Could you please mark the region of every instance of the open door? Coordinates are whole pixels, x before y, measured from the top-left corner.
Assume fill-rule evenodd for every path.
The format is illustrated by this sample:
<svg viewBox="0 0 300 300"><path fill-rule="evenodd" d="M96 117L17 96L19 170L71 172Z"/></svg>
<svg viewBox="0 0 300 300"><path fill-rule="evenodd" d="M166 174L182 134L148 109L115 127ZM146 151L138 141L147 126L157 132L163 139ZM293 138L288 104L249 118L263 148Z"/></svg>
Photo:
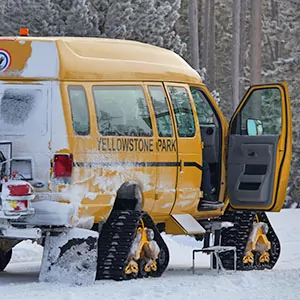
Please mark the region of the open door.
<svg viewBox="0 0 300 300"><path fill-rule="evenodd" d="M287 83L274 84L255 86L251 87L237 109L230 122L229 129L228 154L227 166L228 168L227 183L231 206L235 209L252 210L280 211L284 203L290 168L292 149L292 132L290 102Z"/></svg>

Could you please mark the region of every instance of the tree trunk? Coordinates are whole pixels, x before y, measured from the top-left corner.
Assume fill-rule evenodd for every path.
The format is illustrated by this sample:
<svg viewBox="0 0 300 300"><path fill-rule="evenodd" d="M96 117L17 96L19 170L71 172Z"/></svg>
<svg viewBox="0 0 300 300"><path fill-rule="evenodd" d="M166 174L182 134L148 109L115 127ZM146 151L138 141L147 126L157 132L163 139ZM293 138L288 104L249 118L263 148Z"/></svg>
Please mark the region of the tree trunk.
<svg viewBox="0 0 300 300"><path fill-rule="evenodd" d="M209 0L203 0L205 1L204 6L204 18L203 16L204 22L204 28L203 45L203 65L207 70L208 64L208 41L209 23Z"/></svg>
<svg viewBox="0 0 300 300"><path fill-rule="evenodd" d="M246 37L245 22L246 16L247 0L241 0L240 3L241 7L240 16L240 53L239 74L240 80L239 87L240 85L239 94L239 100L241 100L245 93L245 76L244 69L245 65L247 62L245 53L246 51Z"/></svg>
<svg viewBox="0 0 300 300"><path fill-rule="evenodd" d="M239 76L240 54L240 20L241 4L241 0L234 0L233 5L233 35L232 56L232 107L234 112L239 103Z"/></svg>
<svg viewBox="0 0 300 300"><path fill-rule="evenodd" d="M272 18L272 20L276 22L278 27L280 25L279 22L280 21L279 16L279 5L278 1L274 0L271 0ZM276 61L280 56L280 44L278 40L276 38L274 46L274 57Z"/></svg>
<svg viewBox="0 0 300 300"><path fill-rule="evenodd" d="M189 0L188 3L189 34L190 47L191 51L191 64L194 69L199 70L199 51L198 22L198 13L197 0Z"/></svg>
<svg viewBox="0 0 300 300"><path fill-rule="evenodd" d="M210 0L209 19L209 40L208 51L208 70L209 86L212 91L215 89L216 76L215 71L215 0Z"/></svg>
<svg viewBox="0 0 300 300"><path fill-rule="evenodd" d="M202 34L202 9L203 9L202 5L202 1L200 0L201 1L197 1L198 5L198 37L199 57L199 67L203 67L203 56L201 55L201 51L203 39Z"/></svg>
<svg viewBox="0 0 300 300"><path fill-rule="evenodd" d="M251 70L251 84L257 84L261 83L261 0L252 0L251 5L251 62L250 66Z"/></svg>

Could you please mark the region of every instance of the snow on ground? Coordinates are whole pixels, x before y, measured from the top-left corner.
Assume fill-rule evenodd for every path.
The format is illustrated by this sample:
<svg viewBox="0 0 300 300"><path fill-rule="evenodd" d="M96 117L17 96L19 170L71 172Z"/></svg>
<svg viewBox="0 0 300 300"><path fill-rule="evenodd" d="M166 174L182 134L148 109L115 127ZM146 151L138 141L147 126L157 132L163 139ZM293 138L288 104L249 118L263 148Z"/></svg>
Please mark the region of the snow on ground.
<svg viewBox="0 0 300 300"><path fill-rule="evenodd" d="M42 251L41 247L28 241L23 242L15 247L12 260L5 272L0 273L0 291L1 299L7 300L12 299L27 300L38 299L49 300L106 299L113 300L128 299L132 300L157 299L187 300L191 299L252 300L271 300L276 299L295 300L300 299L299 281L300 275L300 234L298 228L300 213L300 209L287 209L278 214L268 214L281 242L281 257L273 270L243 272L239 271L235 272L231 271L217 273L213 270L209 270L209 256L200 253L196 258L197 265L196 274L192 274L191 270L192 260L192 249L201 247L201 243L189 237L183 236L164 236L171 253L169 268L161 277L119 282L109 280L105 281L97 281L91 286L75 286L38 282L38 277Z"/></svg>

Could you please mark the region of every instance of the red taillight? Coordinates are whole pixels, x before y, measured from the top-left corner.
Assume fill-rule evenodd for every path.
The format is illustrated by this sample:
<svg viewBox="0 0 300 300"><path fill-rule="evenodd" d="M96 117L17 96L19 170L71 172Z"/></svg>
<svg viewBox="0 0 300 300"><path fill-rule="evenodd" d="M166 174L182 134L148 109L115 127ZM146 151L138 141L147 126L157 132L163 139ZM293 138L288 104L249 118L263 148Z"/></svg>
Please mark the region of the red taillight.
<svg viewBox="0 0 300 300"><path fill-rule="evenodd" d="M32 194L31 187L27 184L23 184L21 185L8 185L7 187L9 190L9 196L27 196Z"/></svg>
<svg viewBox="0 0 300 300"><path fill-rule="evenodd" d="M72 173L73 158L72 154L57 154L54 156L53 175L56 178L62 178L71 177Z"/></svg>

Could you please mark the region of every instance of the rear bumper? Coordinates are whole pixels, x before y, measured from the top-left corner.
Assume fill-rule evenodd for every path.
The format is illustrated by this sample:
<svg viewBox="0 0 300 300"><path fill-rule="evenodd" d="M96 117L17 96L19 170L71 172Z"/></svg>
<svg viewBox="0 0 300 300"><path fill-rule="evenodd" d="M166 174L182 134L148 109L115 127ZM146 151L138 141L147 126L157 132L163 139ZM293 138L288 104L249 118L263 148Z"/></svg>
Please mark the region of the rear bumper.
<svg viewBox="0 0 300 300"><path fill-rule="evenodd" d="M12 226L8 226L8 227L4 229L0 229L1 235L1 239L8 239L21 240L28 239L37 240L41 238L42 236L42 230L39 228L17 228Z"/></svg>

